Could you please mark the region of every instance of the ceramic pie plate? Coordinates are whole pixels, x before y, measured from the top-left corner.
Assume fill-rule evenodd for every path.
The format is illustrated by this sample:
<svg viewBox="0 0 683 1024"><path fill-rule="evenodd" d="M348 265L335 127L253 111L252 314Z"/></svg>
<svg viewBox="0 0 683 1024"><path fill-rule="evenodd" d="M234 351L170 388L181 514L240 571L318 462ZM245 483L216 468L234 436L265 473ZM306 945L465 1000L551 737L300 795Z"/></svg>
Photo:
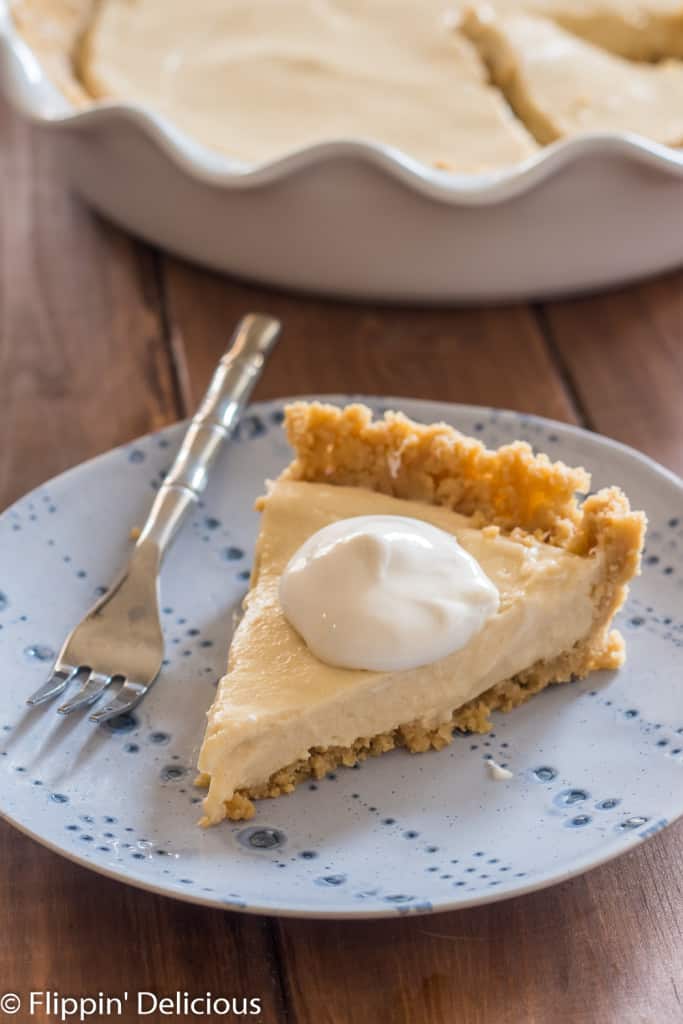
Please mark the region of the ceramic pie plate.
<svg viewBox="0 0 683 1024"><path fill-rule="evenodd" d="M43 845L83 866L137 887L200 904L274 915L359 918L442 911L498 900L555 884L634 848L683 813L683 618L683 483L654 462L614 442L568 426L510 412L413 400L365 399L377 412L397 406L419 421L443 420L493 446L522 437L554 458L587 466L597 486L618 482L651 520L643 569L618 620L628 645L628 662L619 673L597 673L582 682L549 689L510 714L496 714L489 736L458 736L445 751L414 756L399 750L302 786L291 796L259 802L254 820L199 829L200 795L192 782L207 709L226 660L234 614L245 592L258 521L252 507L266 477L274 477L290 459L281 428L283 401L253 405L217 471L201 507L184 529L164 565L161 593L168 662L150 694L132 715L97 729L79 715L60 720L53 707L29 711L23 701L44 679L60 642L125 559L131 526L141 522L181 436L182 426L169 427L70 471L25 496L0 518L0 814ZM489 756L514 771L510 781L495 782L485 764Z"/></svg>
<svg viewBox="0 0 683 1024"><path fill-rule="evenodd" d="M476 302L549 296L614 285L680 265L683 261L683 153L628 134L589 135L544 148L535 158L501 173L462 176L432 169L387 146L346 139L310 146L260 166L245 166L201 146L151 110L136 104L110 103L78 111L49 83L35 57L13 29L6 0L0 0L0 90L19 112L47 132L62 149L66 170L75 188L101 213L140 236L190 259L231 274L292 289L353 298L422 302Z"/></svg>

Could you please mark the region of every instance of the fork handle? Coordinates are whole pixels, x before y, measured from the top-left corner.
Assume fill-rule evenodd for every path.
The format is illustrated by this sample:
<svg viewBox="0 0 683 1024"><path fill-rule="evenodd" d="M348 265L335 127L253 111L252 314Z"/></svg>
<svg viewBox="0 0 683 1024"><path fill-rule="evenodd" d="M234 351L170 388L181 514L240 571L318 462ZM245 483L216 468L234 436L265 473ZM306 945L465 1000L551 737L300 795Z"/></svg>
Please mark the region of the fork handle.
<svg viewBox="0 0 683 1024"><path fill-rule="evenodd" d="M135 547L151 542L157 545L161 558L170 545L187 513L196 503L206 487L211 469L219 453L230 437L239 420L268 357L277 340L281 326L278 320L262 314L249 314L240 321L232 337L230 347L220 361L198 410L191 422L172 466L157 494Z"/></svg>

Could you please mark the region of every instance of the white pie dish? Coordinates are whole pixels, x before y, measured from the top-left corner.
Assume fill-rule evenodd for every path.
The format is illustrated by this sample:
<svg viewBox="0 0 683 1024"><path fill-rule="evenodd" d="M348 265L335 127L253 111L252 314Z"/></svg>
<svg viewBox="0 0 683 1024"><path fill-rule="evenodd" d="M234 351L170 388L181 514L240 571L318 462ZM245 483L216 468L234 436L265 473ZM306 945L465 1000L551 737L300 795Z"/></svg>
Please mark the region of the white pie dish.
<svg viewBox="0 0 683 1024"><path fill-rule="evenodd" d="M246 167L194 142L152 111L130 103L109 103L78 110L46 79L35 57L13 29L6 0L0 0L0 87L17 111L50 132L63 148L69 176L76 190L99 211L143 238L212 268L284 287L353 298L432 302L536 298L610 286L683 264L683 153L627 134L591 135L552 145L518 167L494 174L462 175L431 169L384 145L347 139L311 146L257 167Z"/></svg>

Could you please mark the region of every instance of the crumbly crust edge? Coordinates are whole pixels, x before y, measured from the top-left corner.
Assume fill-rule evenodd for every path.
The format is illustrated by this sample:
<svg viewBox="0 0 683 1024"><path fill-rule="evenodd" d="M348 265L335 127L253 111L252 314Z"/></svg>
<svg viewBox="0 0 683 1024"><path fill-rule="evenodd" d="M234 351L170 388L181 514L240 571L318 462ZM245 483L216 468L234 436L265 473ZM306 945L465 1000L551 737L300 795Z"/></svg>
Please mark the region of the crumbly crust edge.
<svg viewBox="0 0 683 1024"><path fill-rule="evenodd" d="M620 634L613 630L597 650L586 644L549 662L541 663L507 681L499 683L472 701L454 711L451 719L435 729L426 729L419 721L400 726L395 730L367 738L359 738L349 747L317 748L311 751L309 757L295 762L279 770L263 785L237 791L224 805L225 817L234 821L251 819L255 813L254 800L279 797L293 792L298 785L309 778L320 779L339 766L351 767L371 756L378 756L397 747L404 747L411 753L422 753L431 750L440 750L451 743L456 733L487 733L491 728L490 714L494 711L510 712L550 685L582 678L594 669L617 669L624 661L624 646ZM201 774L195 782L200 786L208 786L209 777Z"/></svg>
<svg viewBox="0 0 683 1024"><path fill-rule="evenodd" d="M518 528L564 547L575 531L581 516L575 494L589 491L590 477L586 470L551 461L546 455L535 455L528 443L517 441L494 450L487 449L481 441L464 435L445 423L418 424L399 412L389 412L375 420L370 409L359 403L340 408L328 404L297 402L286 407L284 424L295 458L282 475L288 479L364 487L393 496L445 506L456 512L475 518L479 525L495 524L506 530Z"/></svg>
<svg viewBox="0 0 683 1024"><path fill-rule="evenodd" d="M281 476L285 479L363 487L400 498L444 506L473 519L476 526L495 525L523 542L526 534L584 557L600 546L609 547L623 564L624 583L638 572L646 522L644 512L632 511L627 498L618 487L606 488L582 500L590 488L591 476L584 468L551 461L545 453L535 454L529 444L519 440L494 449L444 423L422 425L399 412L386 412L382 418L374 419L370 409L358 403L341 408L320 402L297 402L286 407L284 426L295 456Z"/></svg>

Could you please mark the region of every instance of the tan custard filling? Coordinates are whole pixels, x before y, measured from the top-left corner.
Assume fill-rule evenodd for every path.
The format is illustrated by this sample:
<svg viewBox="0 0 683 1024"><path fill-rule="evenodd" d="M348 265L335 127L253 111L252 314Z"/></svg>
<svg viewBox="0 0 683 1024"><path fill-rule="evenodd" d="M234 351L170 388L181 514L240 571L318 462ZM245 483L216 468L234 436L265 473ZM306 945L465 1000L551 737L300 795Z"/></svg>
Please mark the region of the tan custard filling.
<svg viewBox="0 0 683 1024"><path fill-rule="evenodd" d="M486 72L471 43L453 31L447 0L292 0L194 0L146 0L142 2L105 1L98 9L79 58L80 76L93 97L142 101L166 116L197 139L248 163L268 160L303 146L332 139L359 138L392 145L425 162L453 161L460 170L475 170L523 160L535 146L497 91L489 86Z"/></svg>
<svg viewBox="0 0 683 1024"><path fill-rule="evenodd" d="M468 10L462 28L475 43L488 65L492 79L504 93L513 108L542 145L583 132L618 131L638 133L674 147L683 146L683 62L670 60L656 64L636 63L610 53L581 39L549 20L520 13L500 14L483 6Z"/></svg>
<svg viewBox="0 0 683 1024"><path fill-rule="evenodd" d="M556 656L558 651L567 650L589 633L593 619L593 588L601 574L601 557L579 557L526 536L523 540L506 537L494 527L474 528L469 519L445 508L399 499L360 488L282 480L274 484L264 503L262 528L255 560L252 588L246 599L244 617L233 638L229 666L209 715L198 767L210 779L205 808L209 823L224 817L224 804L237 791L260 785L281 767L306 758L313 747L349 746L359 737L388 732L404 723L418 721L431 729L449 720L454 709L541 660ZM401 672L385 673L334 668L316 659L284 618L277 598L280 576L290 557L309 535L335 520L361 514L410 515L454 534L500 591L500 609L464 648L428 666Z"/></svg>
<svg viewBox="0 0 683 1024"><path fill-rule="evenodd" d="M110 100L138 103L156 112L197 141L245 163L261 163L314 143L346 138L388 144L423 162L470 174L510 166L534 154L541 145L586 131L632 131L677 147L683 140L680 124L683 41L683 0L439 0L184 0L10 0L16 25L55 82L78 105Z"/></svg>

